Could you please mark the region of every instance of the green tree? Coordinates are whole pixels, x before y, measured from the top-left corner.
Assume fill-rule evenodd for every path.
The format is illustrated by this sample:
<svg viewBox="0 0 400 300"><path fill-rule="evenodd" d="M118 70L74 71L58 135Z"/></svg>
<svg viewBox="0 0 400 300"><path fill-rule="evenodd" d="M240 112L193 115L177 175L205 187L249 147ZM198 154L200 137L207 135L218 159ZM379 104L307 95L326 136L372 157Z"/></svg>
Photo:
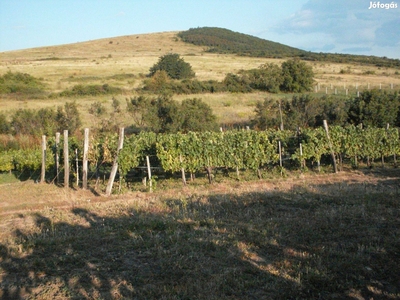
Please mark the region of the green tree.
<svg viewBox="0 0 400 300"><path fill-rule="evenodd" d="M280 91L280 87L283 82L282 71L280 67L275 64L271 63L269 64L265 64L261 65L258 69L253 69L246 72L249 78L251 87L255 89L260 90L267 91L273 93L277 93Z"/></svg>
<svg viewBox="0 0 400 300"><path fill-rule="evenodd" d="M12 115L11 122L12 130L14 134L40 135L40 130L38 127L38 120L37 115L36 115L34 110L28 109L19 109Z"/></svg>
<svg viewBox="0 0 400 300"><path fill-rule="evenodd" d="M71 133L76 132L74 131L78 130L82 123L81 122L79 111L76 103L75 101L73 102L65 103L64 107L58 107L57 110L56 119L59 131L67 130Z"/></svg>
<svg viewBox="0 0 400 300"><path fill-rule="evenodd" d="M250 82L249 78L245 75L241 76L235 74L229 73L225 76L225 77L222 83L224 87L225 87L227 91L237 93L242 93L251 92Z"/></svg>
<svg viewBox="0 0 400 300"><path fill-rule="evenodd" d="M89 108L89 113L93 115L98 118L106 113L107 111L106 107L100 101L96 101L91 104Z"/></svg>
<svg viewBox="0 0 400 300"><path fill-rule="evenodd" d="M132 98L127 103L128 111L133 118L136 125L151 131L158 132L176 132L179 127L179 117L178 105L169 96L161 95L156 98L151 98L143 96L140 96Z"/></svg>
<svg viewBox="0 0 400 300"><path fill-rule="evenodd" d="M2 113L0 113L0 134L6 134L10 132L11 128L10 122L8 122L6 115Z"/></svg>
<svg viewBox="0 0 400 300"><path fill-rule="evenodd" d="M191 78L195 76L195 74L192 70L191 65L183 60L178 54L167 54L159 58L158 62L150 68L150 76L152 76L158 71L165 71L171 79L182 79Z"/></svg>
<svg viewBox="0 0 400 300"><path fill-rule="evenodd" d="M271 127L275 128L279 128L280 124L279 101L267 98L262 103L261 101L257 102L255 110L255 116L252 120L252 125L256 128L260 130L264 130Z"/></svg>
<svg viewBox="0 0 400 300"><path fill-rule="evenodd" d="M154 107L151 103L153 100L150 98L142 95L138 96L126 100L127 106L127 110L132 117L135 125L139 127L144 127L156 121L151 118L153 115L156 116L156 112L148 112Z"/></svg>
<svg viewBox="0 0 400 300"><path fill-rule="evenodd" d="M216 117L213 113L211 107L198 98L194 98L192 99L186 99L182 101L180 108L180 113L179 115L181 119L179 126L178 131L184 132L195 131L213 131L218 129L218 125L216 122Z"/></svg>
<svg viewBox="0 0 400 300"><path fill-rule="evenodd" d="M303 128L306 127L314 127L316 124L317 118L322 112L322 108L321 103L319 99L306 94L298 95L293 96L291 101L285 101L282 105L283 113L285 117L285 129L294 129L299 126Z"/></svg>
<svg viewBox="0 0 400 300"><path fill-rule="evenodd" d="M170 82L171 81L169 77L167 72L164 70L157 70L152 76L151 78L145 81L144 90L150 91L161 94L165 93L168 91Z"/></svg>
<svg viewBox="0 0 400 300"><path fill-rule="evenodd" d="M355 97L350 101L349 114L349 122L356 125L361 123L368 126L385 127L387 123L394 125L400 125L397 123L399 111L399 96L397 92L389 92L375 89L362 92L359 97Z"/></svg>
<svg viewBox="0 0 400 300"><path fill-rule="evenodd" d="M314 74L311 66L309 66L304 62L297 59L291 59L282 63L282 83L280 87L281 91L299 93L311 90L314 80L313 81Z"/></svg>
<svg viewBox="0 0 400 300"><path fill-rule="evenodd" d="M327 120L330 125L346 126L348 119L348 112L349 108L347 99L340 97L339 98L330 96L323 96L322 98L318 99L320 103L319 104L321 108L320 113L316 118L316 126L323 126L323 120Z"/></svg>

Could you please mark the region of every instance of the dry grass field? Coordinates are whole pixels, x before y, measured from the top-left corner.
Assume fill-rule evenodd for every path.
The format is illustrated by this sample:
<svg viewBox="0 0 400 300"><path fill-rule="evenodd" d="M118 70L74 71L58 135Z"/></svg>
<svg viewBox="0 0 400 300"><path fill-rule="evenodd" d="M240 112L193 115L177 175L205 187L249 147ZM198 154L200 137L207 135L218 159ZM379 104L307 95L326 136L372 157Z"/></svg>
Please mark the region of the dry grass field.
<svg viewBox="0 0 400 300"><path fill-rule="evenodd" d="M198 80L222 80L227 73L237 73L241 68L245 70L255 68L266 63L272 63L281 64L283 60L277 59L256 58L214 54L206 53L202 47L186 44L179 40L176 36L176 32L145 34L117 37L65 45L30 49L0 53L0 75L10 71L27 73L44 80L50 91L59 92L78 84L108 84L122 88L126 91L117 97L125 106L125 99L135 95L133 89L141 85L151 66L163 55L169 53L178 53L192 66ZM325 86L331 95L336 87L339 94L344 94L347 88L354 94L356 85L361 89L366 89L369 83L371 88L378 88L382 83L382 88L389 88L392 83L396 89L400 86L400 73L395 69L322 62L309 62L314 69L316 83L320 84L320 93L325 93ZM195 97L201 98L212 107L220 123L225 124L246 121L253 116L255 103L268 97L287 97L291 95L282 94L253 93L249 94L210 94L175 96L177 100ZM52 107L61 105L66 101L77 101L87 127L94 125L88 113L89 105L95 101L101 101L111 110L111 96L102 97L82 97L74 99L65 98L47 99L31 101L27 99L16 101L7 97L0 98L0 112L10 111L20 108L29 108ZM121 126L131 125L128 116L121 115Z"/></svg>
<svg viewBox="0 0 400 300"><path fill-rule="evenodd" d="M153 193L129 190L121 194L104 197L101 191L61 188L52 184L35 184L32 180L18 181L11 175L3 174L0 190L0 299L360 299L400 299L400 168L376 168L372 169L347 170L333 175L328 171L316 174L311 170L303 173L288 171L283 178L278 174L270 174L262 180L241 181L224 179L208 185L204 176L182 188L179 180L166 184L159 183ZM176 31L118 37L73 44L0 53L0 75L9 71L26 73L43 79L50 91L58 92L78 84L110 84L124 89L124 93L115 97L121 101L122 111L118 118L121 126L131 125L128 114L124 112L125 99L136 95L133 89L141 85L149 69L162 55L172 52L180 54L193 68L199 80L222 79L229 72L235 73L242 69L251 69L268 62L280 64L282 60L241 57L205 53L202 47L185 44L176 38ZM400 88L400 76L395 69L332 63L308 62L313 68L322 93L327 86L331 94L336 87L341 95L346 87L354 93L356 84L361 88L393 85ZM291 97L284 94L273 95L261 92L246 94L227 94L175 95L173 99L200 98L211 106L220 123L245 122L253 116L255 103L269 97ZM9 113L19 108L61 107L66 101L76 101L81 112L84 126L92 127L98 121L87 112L92 102L101 101L111 110L111 96L43 99L17 99L4 96L0 98L0 112Z"/></svg>

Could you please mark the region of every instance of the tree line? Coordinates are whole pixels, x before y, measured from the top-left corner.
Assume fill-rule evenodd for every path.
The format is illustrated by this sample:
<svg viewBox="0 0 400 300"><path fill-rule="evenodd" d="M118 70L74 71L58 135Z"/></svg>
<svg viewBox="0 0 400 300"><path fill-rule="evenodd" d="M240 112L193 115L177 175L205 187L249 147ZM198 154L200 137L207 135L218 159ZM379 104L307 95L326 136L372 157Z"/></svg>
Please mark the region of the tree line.
<svg viewBox="0 0 400 300"><path fill-rule="evenodd" d="M323 120L327 120L329 124L341 126L351 125L359 125L377 127L386 127L388 123L392 126L400 127L400 97L398 91L385 91L377 89L362 91L358 96L350 97L343 97L331 95L326 95L318 97L310 94L293 95L291 99L286 98L279 100L268 98L263 101L256 103L255 116L251 123L255 128L262 129L273 127L277 128L281 127L289 129L295 129L296 127L311 128L322 126Z"/></svg>
<svg viewBox="0 0 400 300"><path fill-rule="evenodd" d="M242 70L238 74L228 73L222 81L211 80L201 81L194 79L195 75L190 64L186 63L178 54L167 54L159 58L161 59L150 69L149 78L145 80L143 90L155 93L189 94L227 92L242 93L248 93L255 90L275 93L282 92L295 93L311 91L314 81L314 74L312 68L304 62L297 59L290 59L282 63L280 66L272 63L268 64L263 64L259 68L247 70Z"/></svg>

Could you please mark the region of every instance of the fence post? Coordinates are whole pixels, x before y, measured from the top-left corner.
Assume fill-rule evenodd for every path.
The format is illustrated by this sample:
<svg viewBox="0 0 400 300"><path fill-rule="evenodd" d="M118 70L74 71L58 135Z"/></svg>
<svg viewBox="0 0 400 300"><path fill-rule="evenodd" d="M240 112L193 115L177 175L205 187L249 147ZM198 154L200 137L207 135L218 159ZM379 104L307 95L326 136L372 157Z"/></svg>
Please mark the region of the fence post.
<svg viewBox="0 0 400 300"><path fill-rule="evenodd" d="M180 157L181 169L182 177L182 181L184 186L186 186L187 182L186 184L186 179L185 170L183 166L183 160L181 154Z"/></svg>
<svg viewBox="0 0 400 300"><path fill-rule="evenodd" d="M304 168L305 168L305 160L303 158L302 143L300 143L299 146L301 161L301 167Z"/></svg>
<svg viewBox="0 0 400 300"><path fill-rule="evenodd" d="M59 183L59 154L58 149L60 141L60 133L58 132L56 133L55 142L55 163L56 181L57 186Z"/></svg>
<svg viewBox="0 0 400 300"><path fill-rule="evenodd" d="M64 187L67 188L69 187L69 158L68 139L68 130L64 130L64 145L63 149L64 159Z"/></svg>
<svg viewBox="0 0 400 300"><path fill-rule="evenodd" d="M88 185L87 181L88 173L88 159L89 139L89 128L85 128L84 131L84 142L83 153L82 172L82 187L83 189L87 189Z"/></svg>
<svg viewBox="0 0 400 300"><path fill-rule="evenodd" d="M337 167L335 155L333 150L333 146L329 135L328 125L326 120L323 120L323 125L325 129L329 145L331 152L333 163L334 172L336 173L338 172Z"/></svg>
<svg viewBox="0 0 400 300"><path fill-rule="evenodd" d="M44 135L42 135L42 159L41 176L40 183L44 183L45 181L45 173L46 165L45 167L46 161L46 136Z"/></svg>
<svg viewBox="0 0 400 300"><path fill-rule="evenodd" d="M76 169L76 184L78 188L79 185L79 163L78 154L78 150L76 147L75 151L75 155L76 167L75 165Z"/></svg>
<svg viewBox="0 0 400 300"><path fill-rule="evenodd" d="M118 169L118 156L120 151L123 147L124 135L124 129L122 126L119 131L119 138L118 142L117 153L115 157L110 175L110 176L106 189L106 195L109 196L111 195L113 183Z"/></svg>

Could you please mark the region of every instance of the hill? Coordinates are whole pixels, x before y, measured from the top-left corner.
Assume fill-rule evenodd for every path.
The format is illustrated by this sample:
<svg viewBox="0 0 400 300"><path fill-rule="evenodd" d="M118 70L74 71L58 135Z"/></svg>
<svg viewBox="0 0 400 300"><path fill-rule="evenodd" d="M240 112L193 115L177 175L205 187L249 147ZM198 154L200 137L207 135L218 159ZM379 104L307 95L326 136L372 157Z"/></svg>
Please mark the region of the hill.
<svg viewBox="0 0 400 300"><path fill-rule="evenodd" d="M352 63L372 65L379 67L400 67L400 60L383 57L345 54L317 53L306 51L271 41L221 28L213 27L204 27L200 28L193 28L179 33L178 36L185 42L200 46L208 47L207 52L215 53L234 54L245 56L273 58L285 58L298 57L305 60L316 61L322 61L342 63Z"/></svg>
<svg viewBox="0 0 400 300"><path fill-rule="evenodd" d="M252 36L236 32L227 29L212 27L199 28L191 29L181 32L177 35L184 41L196 45L209 47L208 52L237 54L242 55L260 57L269 57L278 58L300 56L305 55L306 51L295 48L278 43L266 40Z"/></svg>

